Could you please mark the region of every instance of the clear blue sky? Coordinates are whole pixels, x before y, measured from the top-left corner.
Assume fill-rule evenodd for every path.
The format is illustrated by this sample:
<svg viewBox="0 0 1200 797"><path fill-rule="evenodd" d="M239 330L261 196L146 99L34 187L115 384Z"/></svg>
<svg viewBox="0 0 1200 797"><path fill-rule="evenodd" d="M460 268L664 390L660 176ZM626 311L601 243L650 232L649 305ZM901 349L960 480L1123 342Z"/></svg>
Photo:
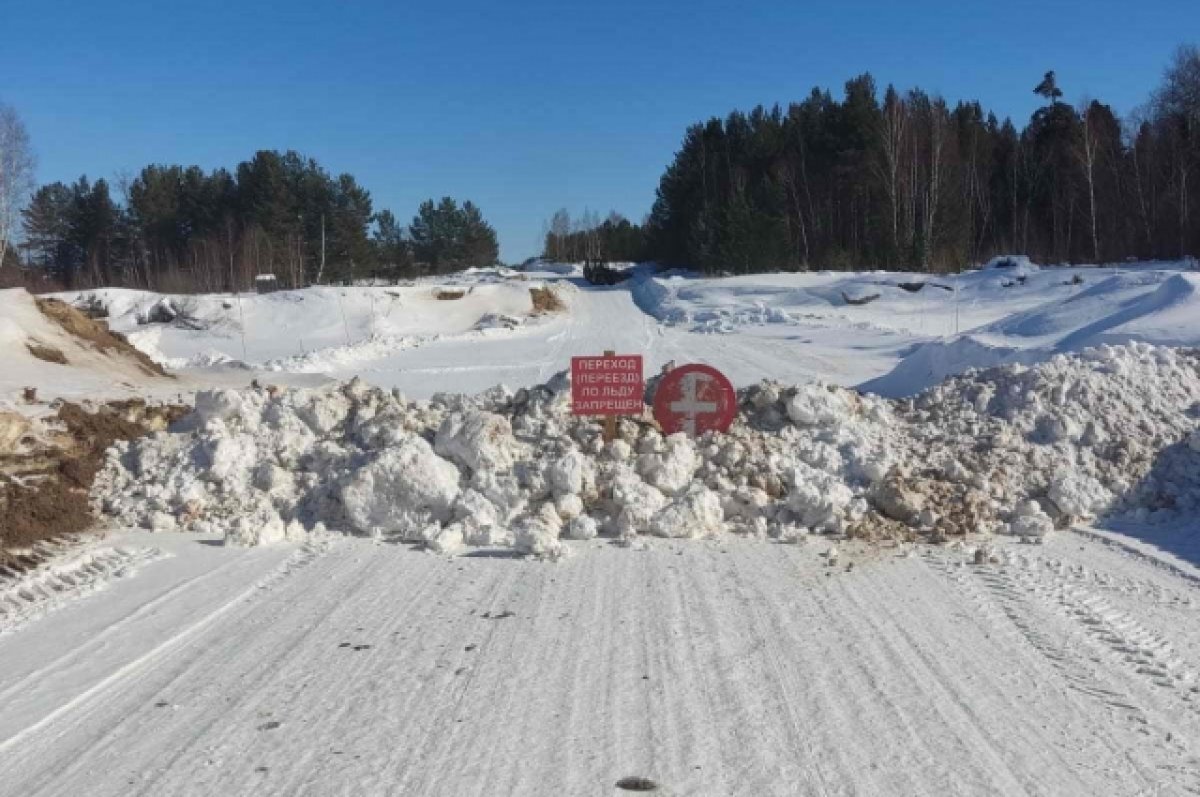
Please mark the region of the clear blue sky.
<svg viewBox="0 0 1200 797"><path fill-rule="evenodd" d="M1024 121L1037 103L1031 90L1046 69L1056 69L1067 100L1096 97L1125 113L1144 101L1178 43L1200 40L1200 2L1193 0L1034 2L914 1L690 2L420 2L228 2L4 0L0 10L0 100L15 106L30 128L42 182L133 172L149 162L233 166L259 149L297 149L335 172L352 172L376 201L407 221L423 198L447 195L474 200L499 231L504 260L517 261L539 250L542 223L556 208L618 210L636 220L649 210L659 177L689 123L737 109L803 98L814 84L835 89L863 70L904 89L916 85L954 100L974 97L999 113Z"/></svg>

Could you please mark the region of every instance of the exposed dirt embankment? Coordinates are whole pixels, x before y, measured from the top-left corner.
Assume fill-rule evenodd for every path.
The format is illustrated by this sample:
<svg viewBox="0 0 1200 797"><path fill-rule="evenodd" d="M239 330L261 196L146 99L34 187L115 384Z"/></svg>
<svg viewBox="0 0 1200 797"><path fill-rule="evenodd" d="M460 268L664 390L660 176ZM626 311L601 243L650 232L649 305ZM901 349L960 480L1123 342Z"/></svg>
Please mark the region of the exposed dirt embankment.
<svg viewBox="0 0 1200 797"><path fill-rule="evenodd" d="M103 463L105 451L116 441L134 439L165 428L188 411L184 407L147 405L142 399L109 402L90 409L76 403L62 402L53 418L35 422L13 413L0 413L0 566L30 566L36 562L36 556L28 550L39 541L63 537L86 530L94 521L87 496L93 480Z"/></svg>
<svg viewBox="0 0 1200 797"><path fill-rule="evenodd" d="M38 308L46 317L58 325L66 332L85 344L103 353L131 359L148 375L168 376L162 367L129 343L124 336L111 330L103 321L90 318L78 309L58 299L44 299L40 298L35 300ZM66 365L67 359L63 359L54 361Z"/></svg>

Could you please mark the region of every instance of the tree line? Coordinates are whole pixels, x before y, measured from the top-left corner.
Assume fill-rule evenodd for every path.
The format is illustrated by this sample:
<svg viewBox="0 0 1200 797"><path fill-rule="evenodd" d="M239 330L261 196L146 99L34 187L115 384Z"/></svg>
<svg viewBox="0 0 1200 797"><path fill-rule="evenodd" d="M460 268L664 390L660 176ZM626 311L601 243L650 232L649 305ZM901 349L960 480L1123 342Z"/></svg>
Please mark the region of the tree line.
<svg viewBox="0 0 1200 797"><path fill-rule="evenodd" d="M350 174L331 175L314 160L293 152L260 151L231 171L221 168L206 172L197 166L151 165L113 187L104 179L47 184L37 189L23 212L24 248L28 265L67 287L106 285L177 291L247 290L257 275L272 274L284 288L369 278L395 280L496 264L498 257L497 235L474 204L447 199L423 202L407 228L386 208L375 213L370 194Z"/></svg>
<svg viewBox="0 0 1200 797"><path fill-rule="evenodd" d="M748 272L779 269L889 267L901 269L954 269L999 253L1022 252L1046 262L1110 262L1127 258L1179 258L1200 251L1200 209L1192 197L1200 177L1200 49L1180 47L1150 103L1122 122L1108 105L1092 100L1069 106L1052 71L1032 89L1046 101L1021 130L972 101L950 104L917 88L903 93L888 85L881 98L869 73L847 81L841 100L820 89L784 109L759 107L689 127L677 155L662 176L644 233L647 258L714 271Z"/></svg>
<svg viewBox="0 0 1200 797"><path fill-rule="evenodd" d="M566 209L559 209L545 227L542 257L558 262L631 262L640 261L647 258L645 227L633 223L614 210L601 222L597 214L587 210L577 219L573 220Z"/></svg>

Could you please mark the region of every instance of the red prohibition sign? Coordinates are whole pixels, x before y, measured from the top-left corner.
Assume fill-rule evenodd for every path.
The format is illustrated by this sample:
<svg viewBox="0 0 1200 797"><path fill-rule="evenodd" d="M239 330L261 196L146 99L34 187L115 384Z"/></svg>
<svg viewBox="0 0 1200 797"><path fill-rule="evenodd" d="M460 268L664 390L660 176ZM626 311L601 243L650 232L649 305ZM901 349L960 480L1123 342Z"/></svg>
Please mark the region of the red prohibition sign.
<svg viewBox="0 0 1200 797"><path fill-rule="evenodd" d="M655 392L653 409L654 415L665 435L683 431L691 436L697 436L707 431L727 431L737 412L737 396L732 384L722 373L707 365L689 364L670 371L663 377Z"/></svg>

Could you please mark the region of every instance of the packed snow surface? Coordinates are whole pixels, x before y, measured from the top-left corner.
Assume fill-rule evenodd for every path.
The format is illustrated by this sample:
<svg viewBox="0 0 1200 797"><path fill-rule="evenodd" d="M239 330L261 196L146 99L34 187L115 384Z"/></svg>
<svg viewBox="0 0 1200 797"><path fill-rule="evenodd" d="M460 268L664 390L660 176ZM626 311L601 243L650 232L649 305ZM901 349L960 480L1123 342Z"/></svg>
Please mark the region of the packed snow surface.
<svg viewBox="0 0 1200 797"><path fill-rule="evenodd" d="M888 400L823 383L788 387L767 382L742 390L739 418L729 433L692 440L681 434L664 437L647 420L623 419L616 439L606 444L596 421L571 415L567 374L534 389L496 389L473 396L447 394L416 402L359 381L313 389L226 390L200 393L194 412L172 430L114 448L94 491L101 508L119 523L136 527L224 533L228 543L248 545L302 539L312 531L333 530L420 543L446 553L468 546L500 546L551 559L563 554L562 538L708 537L726 532L791 541L810 534L944 538L965 533L1000 532L1036 539L1056 526L1106 515L1165 521L1200 509L1200 432L1200 353L1132 343L1060 356L1032 367L1013 364L948 380L910 400Z"/></svg>
<svg viewBox="0 0 1200 797"><path fill-rule="evenodd" d="M8 635L0 634L0 796L9 797L180 795L617 795L616 782L637 777L659 785L654 793L711 797L813 794L1113 797L1190 794L1200 785L1198 679L1197 582L1163 564L1083 534L1052 535L1043 546L998 545L993 554L950 545L885 547L838 541L834 567L824 545L655 541L635 553L596 541L567 543L585 552L555 567L496 555L447 559L361 539L245 549L208 545L213 538L140 533L119 538L122 549L160 548L168 554Z"/></svg>

